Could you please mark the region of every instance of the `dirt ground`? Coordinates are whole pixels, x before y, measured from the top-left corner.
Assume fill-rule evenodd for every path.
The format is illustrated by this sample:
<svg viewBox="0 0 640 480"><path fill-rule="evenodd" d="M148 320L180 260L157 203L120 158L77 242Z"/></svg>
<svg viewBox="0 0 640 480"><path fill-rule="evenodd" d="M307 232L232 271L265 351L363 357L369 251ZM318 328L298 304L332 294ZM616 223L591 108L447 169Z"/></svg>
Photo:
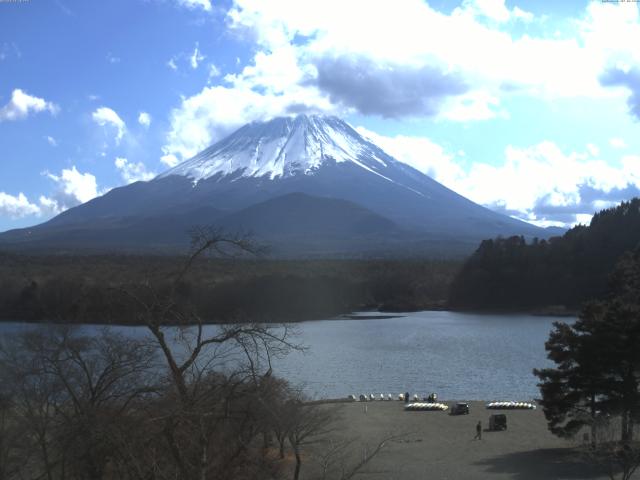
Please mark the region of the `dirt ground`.
<svg viewBox="0 0 640 480"><path fill-rule="evenodd" d="M377 480L420 480L424 479L453 480L512 479L516 480L599 479L607 477L581 461L575 450L577 443L560 439L549 433L542 410L515 410L497 411L487 410L483 402L470 402L471 410L469 415L451 416L448 412L404 411L404 404L398 401L378 402L355 402L326 407L337 409L338 417L330 444L311 446L313 459L307 456L307 466L303 470L303 478L323 478L318 469L319 459L344 439L351 439L350 458L342 460L344 464L353 465L370 455L380 440L392 435L397 436L386 443L382 450L369 461L354 478ZM507 431L488 432L489 416L493 413L506 413L508 425ZM477 421L483 422L482 440L474 440ZM325 478L340 478L339 472L334 472ZM334 470L339 460L332 460ZM445 402L451 405L456 402Z"/></svg>

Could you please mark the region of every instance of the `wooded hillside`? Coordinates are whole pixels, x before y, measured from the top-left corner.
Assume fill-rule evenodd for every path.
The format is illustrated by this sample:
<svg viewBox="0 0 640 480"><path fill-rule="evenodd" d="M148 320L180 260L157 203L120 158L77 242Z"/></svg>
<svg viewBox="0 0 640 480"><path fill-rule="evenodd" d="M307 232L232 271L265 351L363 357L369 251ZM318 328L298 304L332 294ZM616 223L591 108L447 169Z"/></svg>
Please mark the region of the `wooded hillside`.
<svg viewBox="0 0 640 480"><path fill-rule="evenodd" d="M589 226L576 226L561 237L528 242L522 237L499 238L483 241L477 250L465 263L452 284L449 300L452 307L462 309L520 310L560 305L576 309L585 300L602 297L606 293L608 278L617 260L627 251L633 250L640 242L640 198L635 198L630 201L595 214Z"/></svg>

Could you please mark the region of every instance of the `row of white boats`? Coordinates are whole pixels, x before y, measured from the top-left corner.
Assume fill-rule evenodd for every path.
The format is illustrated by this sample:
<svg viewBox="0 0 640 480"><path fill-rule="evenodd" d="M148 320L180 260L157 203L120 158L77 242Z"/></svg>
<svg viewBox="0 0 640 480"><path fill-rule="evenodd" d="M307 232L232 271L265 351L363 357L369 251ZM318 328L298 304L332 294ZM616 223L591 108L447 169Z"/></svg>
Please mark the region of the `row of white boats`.
<svg viewBox="0 0 640 480"><path fill-rule="evenodd" d="M377 395L373 394L362 394L358 396L354 395L349 395L347 400L354 401L368 402L373 401L390 401L394 400L393 394L381 394ZM420 402L420 397L415 393L411 399L415 402ZM405 394L398 394L397 400L405 401ZM430 398L426 396L422 399L426 401Z"/></svg>
<svg viewBox="0 0 640 480"><path fill-rule="evenodd" d="M405 410L416 411L445 411L449 409L448 405L442 403L432 402L413 402L405 405Z"/></svg>
<svg viewBox="0 0 640 480"><path fill-rule="evenodd" d="M426 396L421 400L417 394L414 394L405 408L409 410L446 410L450 407L442 403L435 402L435 393L428 397ZM526 402L504 401L486 403L486 409L525 409L532 410L536 409L535 403ZM390 401L394 400L393 394L381 394L377 395L371 394L362 394L357 397L354 395L349 395L347 400L354 401L366 402L377 401ZM400 401L405 401L405 394L400 393L396 399Z"/></svg>
<svg viewBox="0 0 640 480"><path fill-rule="evenodd" d="M491 402L486 405L486 409L529 409L531 410L536 409L536 405L532 403L526 402L518 402L508 401L506 402Z"/></svg>

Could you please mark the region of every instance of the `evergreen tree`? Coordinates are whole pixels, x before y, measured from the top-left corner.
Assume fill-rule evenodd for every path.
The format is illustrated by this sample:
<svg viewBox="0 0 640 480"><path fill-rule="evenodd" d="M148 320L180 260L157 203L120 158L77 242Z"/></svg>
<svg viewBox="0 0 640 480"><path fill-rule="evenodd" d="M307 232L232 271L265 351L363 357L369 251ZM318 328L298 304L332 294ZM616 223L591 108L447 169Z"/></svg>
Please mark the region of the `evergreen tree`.
<svg viewBox="0 0 640 480"><path fill-rule="evenodd" d="M550 430L556 435L570 437L587 425L591 428L593 444L597 441L597 428L599 419L615 416L620 418L620 442L627 446L633 439L633 427L640 419L640 305L640 249L623 257L611 278L612 291L605 301L587 303L583 309L579 319L572 325L557 322L546 344L549 358L556 364L556 368L536 369L533 373L540 378L541 401Z"/></svg>
<svg viewBox="0 0 640 480"><path fill-rule="evenodd" d="M554 329L545 345L549 359L556 363L557 368L535 369L533 373L541 379L539 386L542 396L541 403L551 432L561 437L572 437L585 426L591 427L591 441L595 441L595 429L603 391L602 378L602 371L596 339L589 333L590 327L601 321L604 309L602 304L592 303L585 307L579 320L573 326L560 322L554 323Z"/></svg>
<svg viewBox="0 0 640 480"><path fill-rule="evenodd" d="M640 242L640 198L635 198L616 207L595 214L589 226L576 226L560 237L553 237L547 241L534 239L527 242L523 237L500 238L483 241L477 250L465 263L451 285L448 303L455 308L468 309L498 309L517 310L562 305L572 308L577 308L588 299L601 298L607 292L607 277L623 254L636 248Z"/></svg>

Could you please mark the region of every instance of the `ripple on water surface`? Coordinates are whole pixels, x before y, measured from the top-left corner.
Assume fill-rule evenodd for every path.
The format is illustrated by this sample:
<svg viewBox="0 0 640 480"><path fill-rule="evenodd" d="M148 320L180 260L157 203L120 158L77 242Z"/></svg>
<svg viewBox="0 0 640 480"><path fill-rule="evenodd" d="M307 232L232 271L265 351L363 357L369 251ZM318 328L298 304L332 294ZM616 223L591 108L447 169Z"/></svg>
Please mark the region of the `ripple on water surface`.
<svg viewBox="0 0 640 480"><path fill-rule="evenodd" d="M275 363L276 372L294 382L304 384L307 392L316 397L342 397L352 393L391 393L395 395L406 390L423 395L434 391L443 399L477 399L481 400L504 399L531 399L540 395L531 369L548 365L544 344L557 317L521 315L486 315L437 311L407 313L399 318L367 319L345 319L305 322L299 325L300 341L310 348L305 354L295 353Z"/></svg>

